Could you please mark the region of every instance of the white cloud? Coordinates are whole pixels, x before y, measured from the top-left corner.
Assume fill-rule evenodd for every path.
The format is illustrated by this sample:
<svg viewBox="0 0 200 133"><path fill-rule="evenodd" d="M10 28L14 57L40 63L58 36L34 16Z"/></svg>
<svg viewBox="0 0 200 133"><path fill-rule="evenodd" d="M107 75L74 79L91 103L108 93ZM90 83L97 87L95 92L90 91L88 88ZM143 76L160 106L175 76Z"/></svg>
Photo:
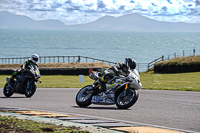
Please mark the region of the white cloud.
<svg viewBox="0 0 200 133"><path fill-rule="evenodd" d="M108 15L117 16L136 12L150 17L158 20L165 21L171 21L176 22L180 21L185 22L191 22L195 23L196 22L200 23L200 0L30 0L0 0L0 11L8 11L12 13L28 16L36 20L52 19L56 19L61 21L67 24L77 24L90 22L95 20L104 15Z"/></svg>

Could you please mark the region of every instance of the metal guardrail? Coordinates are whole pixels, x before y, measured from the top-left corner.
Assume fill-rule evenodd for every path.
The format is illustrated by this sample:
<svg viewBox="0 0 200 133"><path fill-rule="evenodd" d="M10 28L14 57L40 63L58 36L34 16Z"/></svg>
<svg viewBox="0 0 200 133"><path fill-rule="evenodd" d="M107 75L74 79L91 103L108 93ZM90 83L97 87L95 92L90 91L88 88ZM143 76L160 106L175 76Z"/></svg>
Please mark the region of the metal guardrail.
<svg viewBox="0 0 200 133"><path fill-rule="evenodd" d="M40 56L40 59L39 57L38 63L77 63L94 62L100 62L105 63L111 66L112 65L116 64L116 62L113 62L99 59L83 56ZM0 64L22 64L30 58L31 57L20 57L16 58L0 58ZM149 63L137 63L137 67L136 67L139 72L145 72L147 69L147 64Z"/></svg>
<svg viewBox="0 0 200 133"><path fill-rule="evenodd" d="M117 64L114 62L99 59L91 58L92 57L78 56L40 56L40 59L39 57L38 63L72 63L89 62L98 62L107 63L109 65ZM30 58L28 57L20 57L18 58L0 58L0 64L21 64L28 60Z"/></svg>
<svg viewBox="0 0 200 133"><path fill-rule="evenodd" d="M154 64L159 62L164 61L164 56L160 57L149 63L148 64L147 69L148 67L148 70L154 67Z"/></svg>
<svg viewBox="0 0 200 133"><path fill-rule="evenodd" d="M138 72L146 72L148 69L147 65L149 64L147 63L137 63L136 70L137 68Z"/></svg>
<svg viewBox="0 0 200 133"><path fill-rule="evenodd" d="M149 63L148 64L147 69L148 67L148 70L154 67L154 64L162 61L167 60L179 57L184 57L188 55L189 56L195 56L196 54L196 49L193 49L192 52L188 50L183 50L183 52L181 56L179 53L179 56L176 52L173 54L171 54L171 58L170 59L170 55L168 55L168 58L164 59L164 56L160 57ZM187 55L186 53L187 51Z"/></svg>
<svg viewBox="0 0 200 133"><path fill-rule="evenodd" d="M109 65L113 65L117 63L115 62L114 62L98 59L93 58L84 56L40 56L38 63L76 63L93 62L100 62L105 63ZM169 60L170 59L168 54L168 59L164 59L164 56L162 56L149 63L137 63L137 70L140 72L144 72L154 67L154 64L165 60ZM29 57L21 57L17 58L0 58L0 64L21 64L25 62L25 61L29 59ZM193 50L193 54L191 55L195 55L196 50L194 48ZM175 52L174 54L174 58L176 58L178 56ZM185 56L185 52L183 49L183 57Z"/></svg>

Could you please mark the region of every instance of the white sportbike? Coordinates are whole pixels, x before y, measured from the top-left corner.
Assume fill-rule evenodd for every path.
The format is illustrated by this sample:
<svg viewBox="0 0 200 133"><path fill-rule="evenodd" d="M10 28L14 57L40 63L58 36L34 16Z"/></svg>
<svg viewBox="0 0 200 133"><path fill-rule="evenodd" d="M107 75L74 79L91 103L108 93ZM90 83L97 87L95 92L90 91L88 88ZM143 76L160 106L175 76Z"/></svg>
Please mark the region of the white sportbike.
<svg viewBox="0 0 200 133"><path fill-rule="evenodd" d="M138 99L139 94L138 89L139 89L143 86L142 85L140 81L140 76L137 70L135 69L133 70L129 70L129 74L124 76L122 73L122 75L116 76L105 84L107 89L106 92L98 91L94 91L94 87L92 85L88 85L84 87L77 93L76 98L76 103L81 107L86 107L92 104L100 104L107 105L116 104L116 106L120 109L126 109L134 105ZM97 82L99 79L101 75L101 73L99 72L93 71L91 75L89 77ZM99 88L97 89L101 90L101 85L100 85L96 87Z"/></svg>

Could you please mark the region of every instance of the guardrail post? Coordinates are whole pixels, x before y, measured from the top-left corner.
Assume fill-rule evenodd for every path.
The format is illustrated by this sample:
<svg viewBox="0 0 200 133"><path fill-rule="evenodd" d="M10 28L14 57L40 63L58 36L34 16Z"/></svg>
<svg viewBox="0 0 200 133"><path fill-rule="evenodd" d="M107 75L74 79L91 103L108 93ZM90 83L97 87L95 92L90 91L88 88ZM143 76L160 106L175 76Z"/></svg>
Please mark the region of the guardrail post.
<svg viewBox="0 0 200 133"><path fill-rule="evenodd" d="M78 56L78 61L77 59L76 63L80 63L80 59L81 61L80 56Z"/></svg>

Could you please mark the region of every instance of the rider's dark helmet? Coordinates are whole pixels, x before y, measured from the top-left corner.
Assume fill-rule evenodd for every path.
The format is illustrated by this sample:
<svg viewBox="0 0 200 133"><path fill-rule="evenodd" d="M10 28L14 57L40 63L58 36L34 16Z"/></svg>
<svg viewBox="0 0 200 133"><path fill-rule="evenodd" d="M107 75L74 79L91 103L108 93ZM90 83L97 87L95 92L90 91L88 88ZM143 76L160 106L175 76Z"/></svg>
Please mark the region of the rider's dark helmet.
<svg viewBox="0 0 200 133"><path fill-rule="evenodd" d="M129 58L125 58L125 65L131 69L135 69L136 67L136 61L133 59Z"/></svg>

